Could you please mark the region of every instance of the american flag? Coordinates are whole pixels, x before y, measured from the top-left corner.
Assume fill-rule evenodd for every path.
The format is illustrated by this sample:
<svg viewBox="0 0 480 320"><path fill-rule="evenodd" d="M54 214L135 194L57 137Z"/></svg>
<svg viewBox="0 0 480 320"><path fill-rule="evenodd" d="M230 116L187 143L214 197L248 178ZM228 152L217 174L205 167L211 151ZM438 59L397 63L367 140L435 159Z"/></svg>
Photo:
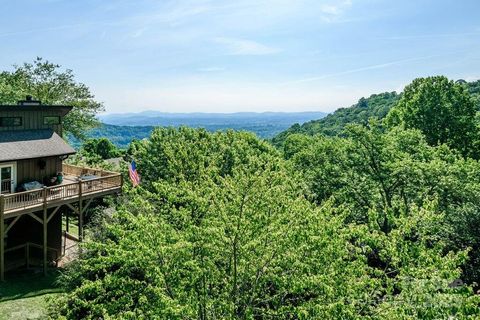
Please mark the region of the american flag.
<svg viewBox="0 0 480 320"><path fill-rule="evenodd" d="M131 180L134 187L138 186L140 182L140 178L138 174L135 161L132 161L130 165L129 166L129 176Z"/></svg>

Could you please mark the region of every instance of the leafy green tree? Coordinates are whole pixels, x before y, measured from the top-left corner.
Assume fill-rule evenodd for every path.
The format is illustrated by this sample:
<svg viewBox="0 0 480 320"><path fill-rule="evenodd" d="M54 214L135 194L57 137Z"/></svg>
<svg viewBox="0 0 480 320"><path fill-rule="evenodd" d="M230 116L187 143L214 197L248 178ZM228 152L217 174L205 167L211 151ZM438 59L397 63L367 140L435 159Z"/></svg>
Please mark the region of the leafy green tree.
<svg viewBox="0 0 480 320"><path fill-rule="evenodd" d="M18 100L23 100L28 95L40 100L46 104L60 104L73 106L73 110L66 117L63 124L66 134L70 134L78 138L84 138L85 131L98 125L99 123L95 116L98 112L104 111L102 103L96 101L94 96L86 85L76 81L72 70L68 69L62 71L61 66L52 63L41 58L37 58L33 63L25 63L19 66L15 65L13 71L4 71L0 73L0 103L7 104L16 104Z"/></svg>
<svg viewBox="0 0 480 320"><path fill-rule="evenodd" d="M287 159L291 158L294 155L309 147L309 144L313 142L314 140L313 138L302 134L293 134L288 136L283 146L284 157Z"/></svg>
<svg viewBox="0 0 480 320"><path fill-rule="evenodd" d="M478 81L474 81L460 84L464 85L469 92L474 98L477 102L478 109L480 109L480 80L476 80Z"/></svg>
<svg viewBox="0 0 480 320"><path fill-rule="evenodd" d="M444 143L455 149L459 150L464 156L471 155L477 156L478 152L474 146L475 142L478 138L478 130L475 117L478 110L475 102L462 84L449 81L445 76L435 76L437 77L418 78L405 88L402 97L388 115L387 122L390 126L400 125L404 128L411 129L419 129L425 136L427 141L431 146Z"/></svg>
<svg viewBox="0 0 480 320"><path fill-rule="evenodd" d="M81 153L87 156L98 156L104 160L120 156L120 150L109 140L105 138L99 138L97 139L92 139L86 140L82 146Z"/></svg>
<svg viewBox="0 0 480 320"><path fill-rule="evenodd" d="M248 164L251 158L278 155L278 151L273 148L270 144L257 138L254 134L245 132L236 132L232 130L221 132L210 133L204 129L194 129L186 127L176 128L170 127L168 128L158 128L153 131L150 139L137 143L135 147L136 151L132 155L135 160L145 182L144 187L151 191L152 183L159 180L166 180L171 182L186 181L195 181L202 178L200 173L207 172L209 176L216 177L231 174L235 167L241 164Z"/></svg>

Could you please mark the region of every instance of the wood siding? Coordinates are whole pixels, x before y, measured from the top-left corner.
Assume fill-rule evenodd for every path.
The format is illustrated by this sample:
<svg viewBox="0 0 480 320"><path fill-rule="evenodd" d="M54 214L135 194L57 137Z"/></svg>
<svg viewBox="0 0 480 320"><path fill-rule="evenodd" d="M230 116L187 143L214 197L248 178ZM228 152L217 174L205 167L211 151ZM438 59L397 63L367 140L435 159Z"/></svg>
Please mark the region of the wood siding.
<svg viewBox="0 0 480 320"><path fill-rule="evenodd" d="M0 110L0 117L22 117L22 126L6 127L0 127L0 131L24 130L47 129L51 129L55 131L59 136L62 136L62 125L44 125L44 117L49 116L56 116L60 117L62 123L63 122L62 113L58 110L53 109L51 110L41 110L37 111L25 110L21 110L23 106L18 106L18 110L12 111Z"/></svg>
<svg viewBox="0 0 480 320"><path fill-rule="evenodd" d="M38 181L43 184L44 178L48 178L57 175L58 172L61 172L62 168L62 160L58 157L47 157L49 158L33 159L23 160L17 161L17 186L23 182ZM39 164L39 160L45 160L46 164L45 168L41 171Z"/></svg>

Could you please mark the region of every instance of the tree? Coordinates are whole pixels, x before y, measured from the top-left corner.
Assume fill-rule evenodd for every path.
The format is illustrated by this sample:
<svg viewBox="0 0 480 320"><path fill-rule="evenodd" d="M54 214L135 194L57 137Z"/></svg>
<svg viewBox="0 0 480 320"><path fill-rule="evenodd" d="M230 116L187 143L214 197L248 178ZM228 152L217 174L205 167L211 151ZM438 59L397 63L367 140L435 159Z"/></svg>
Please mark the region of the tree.
<svg viewBox="0 0 480 320"><path fill-rule="evenodd" d="M15 64L13 72L6 71L0 72L0 103L7 104L16 104L18 100L23 100L28 95L40 100L45 104L60 104L73 106L73 110L64 118L64 124L65 133L70 134L78 138L85 138L85 132L99 124L95 116L99 112L104 110L102 103L98 102L85 84L76 81L72 70L68 69L62 70L61 66L42 59L38 57L31 63L25 63L19 66Z"/></svg>
<svg viewBox="0 0 480 320"><path fill-rule="evenodd" d="M312 137L301 134L290 134L286 139L284 143L283 148L284 157L287 159L291 158L294 155L308 147L310 143L311 143L315 140Z"/></svg>
<svg viewBox="0 0 480 320"><path fill-rule="evenodd" d="M81 152L85 153L92 156L98 156L104 160L120 156L120 152L116 146L109 140L105 138L100 138L98 139L92 139L86 140L82 146Z"/></svg>
<svg viewBox="0 0 480 320"><path fill-rule="evenodd" d="M478 131L475 118L477 111L475 102L461 83L456 83L443 76L432 77L415 79L410 85L406 86L401 98L388 115L386 120L390 127L399 125L407 129L418 129L425 135L427 142L431 145L446 144L452 148L459 150L464 156L478 156L478 152L475 147L475 142L478 138Z"/></svg>

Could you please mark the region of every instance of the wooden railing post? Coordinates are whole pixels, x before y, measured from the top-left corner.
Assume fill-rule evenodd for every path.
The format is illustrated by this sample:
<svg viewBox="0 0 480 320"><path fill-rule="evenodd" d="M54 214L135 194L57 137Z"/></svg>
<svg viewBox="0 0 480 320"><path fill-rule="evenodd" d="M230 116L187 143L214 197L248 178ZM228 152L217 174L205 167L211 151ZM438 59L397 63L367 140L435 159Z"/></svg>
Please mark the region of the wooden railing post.
<svg viewBox="0 0 480 320"><path fill-rule="evenodd" d="M4 229L4 219L5 215L4 214L5 202L4 195L0 195L0 281L4 281L5 279L5 256L4 258L5 253L5 249L4 236L5 238Z"/></svg>
<svg viewBox="0 0 480 320"><path fill-rule="evenodd" d="M65 212L66 224L66 232L69 232L69 214L68 209L67 211L63 211Z"/></svg>
<svg viewBox="0 0 480 320"><path fill-rule="evenodd" d="M44 275L47 275L47 241L48 223L47 218L48 220L47 209L48 209L47 204L47 189L45 186L43 189L43 263Z"/></svg>
<svg viewBox="0 0 480 320"><path fill-rule="evenodd" d="M79 182L79 208L78 212L79 216L78 222L79 226L78 234L80 243L83 239L83 205L82 192L83 194L82 187L82 179L80 179Z"/></svg>
<svg viewBox="0 0 480 320"><path fill-rule="evenodd" d="M66 252L66 246L67 236L67 232L64 232L63 235L63 246L62 255L65 256Z"/></svg>

